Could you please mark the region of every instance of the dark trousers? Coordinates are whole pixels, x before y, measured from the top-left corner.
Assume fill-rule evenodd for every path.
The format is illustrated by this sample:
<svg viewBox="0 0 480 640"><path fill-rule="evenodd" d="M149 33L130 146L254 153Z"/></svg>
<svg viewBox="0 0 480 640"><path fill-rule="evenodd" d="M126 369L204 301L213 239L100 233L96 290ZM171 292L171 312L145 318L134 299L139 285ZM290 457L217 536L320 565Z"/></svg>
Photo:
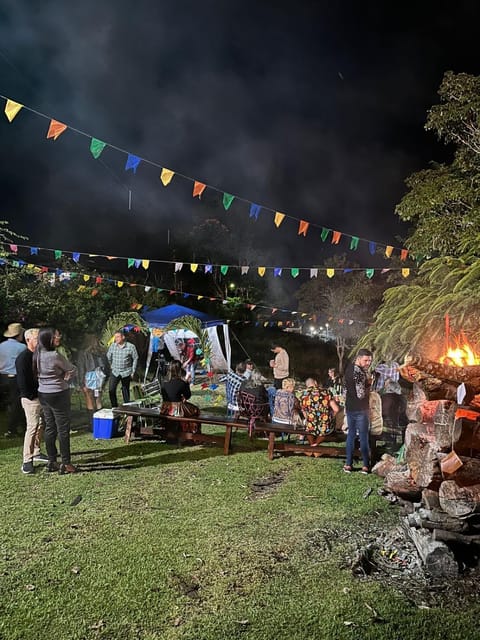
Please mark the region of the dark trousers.
<svg viewBox="0 0 480 640"><path fill-rule="evenodd" d="M61 460L63 464L71 464L70 443L70 389L55 393L43 393L39 392L38 397L43 410L45 422L44 440L48 457L50 462L56 462L58 453L57 454L56 441L58 437Z"/></svg>
<svg viewBox="0 0 480 640"><path fill-rule="evenodd" d="M19 433L19 428L25 426L25 419L21 403L19 392L17 385L17 380L16 376L9 376L4 374L0 374L0 380L1 392L5 399L7 410L7 430L13 434Z"/></svg>
<svg viewBox="0 0 480 640"><path fill-rule="evenodd" d="M121 383L122 397L124 403L130 402L130 384L131 376L124 377L111 375L109 381L109 395L112 408L118 406L117 396L116 392L119 383Z"/></svg>

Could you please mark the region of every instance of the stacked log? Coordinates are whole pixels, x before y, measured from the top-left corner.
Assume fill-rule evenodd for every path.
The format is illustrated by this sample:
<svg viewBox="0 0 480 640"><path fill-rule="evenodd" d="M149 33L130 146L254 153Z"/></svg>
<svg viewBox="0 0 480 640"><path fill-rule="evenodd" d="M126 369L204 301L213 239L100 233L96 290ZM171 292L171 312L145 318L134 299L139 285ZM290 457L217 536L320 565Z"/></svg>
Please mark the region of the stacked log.
<svg viewBox="0 0 480 640"><path fill-rule="evenodd" d="M457 559L460 548L474 550L473 555L480 558L480 410L474 405L458 407L452 396L451 387L463 383L474 384L476 391L480 390L480 366L459 368L430 362L420 358L411 358L407 373L409 379L415 378L412 395L407 408L407 415L411 421L405 432L405 465L392 468L384 463L386 488L404 501L410 502L402 521L404 529L413 542L426 569L435 577L455 575L459 570ZM432 400L432 389L439 390L444 397Z"/></svg>

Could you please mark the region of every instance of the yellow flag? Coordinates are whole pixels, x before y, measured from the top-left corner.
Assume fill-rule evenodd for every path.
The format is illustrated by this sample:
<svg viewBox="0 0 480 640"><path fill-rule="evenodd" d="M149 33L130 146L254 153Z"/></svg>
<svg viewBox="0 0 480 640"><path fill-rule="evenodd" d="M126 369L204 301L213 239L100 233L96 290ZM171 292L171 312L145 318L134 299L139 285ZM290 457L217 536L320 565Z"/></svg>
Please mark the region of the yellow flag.
<svg viewBox="0 0 480 640"><path fill-rule="evenodd" d="M333 268L328 268L326 271L326 275L330 278L332 278L333 277L335 273L335 269Z"/></svg>
<svg viewBox="0 0 480 640"><path fill-rule="evenodd" d="M277 228L278 228L283 221L285 217L285 214L282 213L277 211L275 214L274 222Z"/></svg>
<svg viewBox="0 0 480 640"><path fill-rule="evenodd" d="M385 256L387 257L391 257L393 250L393 246L388 245L386 248L385 252Z"/></svg>
<svg viewBox="0 0 480 640"><path fill-rule="evenodd" d="M198 264L196 263L191 263L190 266L192 272L195 273L198 268Z"/></svg>
<svg viewBox="0 0 480 640"><path fill-rule="evenodd" d="M173 177L175 172L166 168L162 168L161 174L160 177L161 180L163 185L166 186L170 183Z"/></svg>
<svg viewBox="0 0 480 640"><path fill-rule="evenodd" d="M265 275L266 269L265 267L258 267L258 273L262 278Z"/></svg>
<svg viewBox="0 0 480 640"><path fill-rule="evenodd" d="M402 268L402 270L401 272L403 277L406 278L410 275L410 269L408 268Z"/></svg>
<svg viewBox="0 0 480 640"><path fill-rule="evenodd" d="M119 288L123 287L124 283L123 281L117 281L117 285Z"/></svg>
<svg viewBox="0 0 480 640"><path fill-rule="evenodd" d="M150 261L146 259L143 259L142 262L142 266L146 271L149 267L149 263Z"/></svg>
<svg viewBox="0 0 480 640"><path fill-rule="evenodd" d="M84 281L87 282L88 282L88 281L90 278L90 276L86 274L84 274L83 277Z"/></svg>
<svg viewBox="0 0 480 640"><path fill-rule="evenodd" d="M16 102L9 99L8 98L6 104L5 108L5 112L6 116L10 123L11 122L12 122L15 117L23 106L22 104Z"/></svg>
<svg viewBox="0 0 480 640"><path fill-rule="evenodd" d="M197 298L197 300L201 300L204 296L202 295L198 295Z"/></svg>

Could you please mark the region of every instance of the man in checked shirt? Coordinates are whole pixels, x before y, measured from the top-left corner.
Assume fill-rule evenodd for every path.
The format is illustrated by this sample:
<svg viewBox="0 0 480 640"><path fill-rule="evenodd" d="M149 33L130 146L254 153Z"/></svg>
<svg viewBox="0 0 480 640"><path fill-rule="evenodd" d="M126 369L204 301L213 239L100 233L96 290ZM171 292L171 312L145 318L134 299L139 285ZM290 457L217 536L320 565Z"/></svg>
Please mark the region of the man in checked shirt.
<svg viewBox="0 0 480 640"><path fill-rule="evenodd" d="M107 351L107 358L110 365L111 373L109 383L109 395L112 408L118 406L117 395L117 388L119 383L121 383L123 402L126 403L130 401L130 384L131 378L135 372L138 361L138 353L135 346L131 343L126 341L125 334L120 330L114 333L114 341Z"/></svg>

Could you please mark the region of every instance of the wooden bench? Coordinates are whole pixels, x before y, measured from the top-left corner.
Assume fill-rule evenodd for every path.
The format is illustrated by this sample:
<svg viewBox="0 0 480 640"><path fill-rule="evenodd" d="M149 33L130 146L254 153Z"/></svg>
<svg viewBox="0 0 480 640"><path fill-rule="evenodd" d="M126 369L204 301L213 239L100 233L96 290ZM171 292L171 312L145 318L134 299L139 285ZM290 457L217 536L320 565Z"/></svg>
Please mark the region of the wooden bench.
<svg viewBox="0 0 480 640"><path fill-rule="evenodd" d="M248 429L248 421L238 418L205 414L195 417L185 417L164 415L160 415L160 407L143 407L132 404L118 406L112 410L115 416L126 416L125 443L130 442L132 434L153 436L155 431L166 431L167 423L189 423L193 426L204 424L225 427L225 436L190 432L178 432L179 443L190 441L197 443L214 443L223 447L224 454L228 455L231 451L232 428ZM146 426L142 423L145 418L156 426Z"/></svg>
<svg viewBox="0 0 480 640"><path fill-rule="evenodd" d="M299 453L310 456L319 457L345 457L346 453L345 446L338 447L325 444L328 443L346 443L346 434L341 431L336 431L329 435L325 436L323 441L317 445L311 445L306 442L301 443L284 439L278 441L277 438L283 434L302 436L306 437L308 433L304 428L300 426L266 422L257 422L254 431L257 432L262 431L268 433L268 459L273 460L276 453L282 454L286 452ZM371 459L374 460L376 456L376 436L370 436L370 445ZM356 450L355 455L359 454Z"/></svg>

